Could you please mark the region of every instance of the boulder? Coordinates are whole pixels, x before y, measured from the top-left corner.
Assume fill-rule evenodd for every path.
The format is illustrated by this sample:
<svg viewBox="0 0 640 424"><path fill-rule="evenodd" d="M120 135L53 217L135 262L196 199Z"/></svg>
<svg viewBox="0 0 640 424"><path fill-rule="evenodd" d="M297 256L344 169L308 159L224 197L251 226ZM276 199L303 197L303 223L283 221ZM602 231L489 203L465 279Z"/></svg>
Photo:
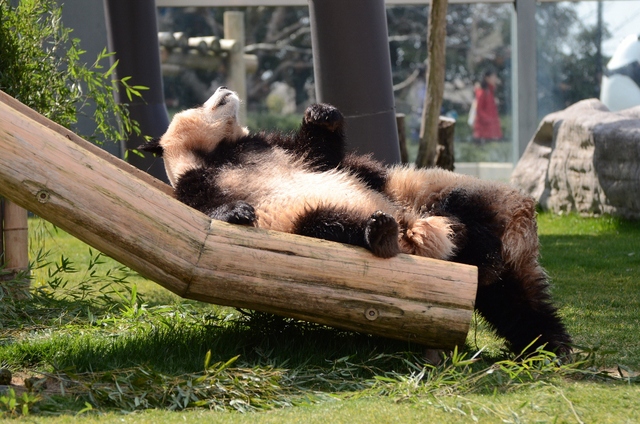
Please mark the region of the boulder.
<svg viewBox="0 0 640 424"><path fill-rule="evenodd" d="M612 113L598 99L588 99L577 103L564 110L547 115L542 121L511 176L511 183L533 196L544 209L559 213L576 212L583 215L609 214L640 220L640 106Z"/></svg>

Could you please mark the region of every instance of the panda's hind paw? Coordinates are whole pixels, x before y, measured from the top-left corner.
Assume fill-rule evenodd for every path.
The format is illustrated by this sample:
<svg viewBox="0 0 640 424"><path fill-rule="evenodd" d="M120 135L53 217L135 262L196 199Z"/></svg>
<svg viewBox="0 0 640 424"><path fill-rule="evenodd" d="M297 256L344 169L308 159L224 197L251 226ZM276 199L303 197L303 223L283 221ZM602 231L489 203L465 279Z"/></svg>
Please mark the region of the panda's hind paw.
<svg viewBox="0 0 640 424"><path fill-rule="evenodd" d="M381 211L377 211L367 220L365 231L365 242L374 255L384 258L396 256L399 252L398 237L399 231L397 221L391 216Z"/></svg>
<svg viewBox="0 0 640 424"><path fill-rule="evenodd" d="M315 125L324 127L332 132L342 127L344 119L340 111L336 108L327 104L311 104L305 111L304 120L304 124L309 125Z"/></svg>

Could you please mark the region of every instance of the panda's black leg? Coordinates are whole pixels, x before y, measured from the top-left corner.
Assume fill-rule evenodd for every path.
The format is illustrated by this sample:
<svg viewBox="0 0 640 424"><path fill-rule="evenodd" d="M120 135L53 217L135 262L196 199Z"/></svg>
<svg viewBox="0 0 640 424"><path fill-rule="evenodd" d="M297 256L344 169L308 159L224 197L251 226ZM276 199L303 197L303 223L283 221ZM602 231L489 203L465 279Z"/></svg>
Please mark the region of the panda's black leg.
<svg viewBox="0 0 640 424"><path fill-rule="evenodd" d="M398 225L394 218L381 212L376 212L365 220L355 217L350 213L333 208L317 208L308 211L298 218L293 232L297 234L364 247L372 251L374 255L385 258L394 256L399 253L398 236Z"/></svg>
<svg viewBox="0 0 640 424"><path fill-rule="evenodd" d="M562 356L568 355L571 351L570 345L571 339L559 317L557 309L551 302L547 289L547 278L540 268L538 272L521 280L512 274L505 275L499 280L487 286L479 286L476 301L476 308L492 327L496 330L497 334L505 338L510 348L514 353L519 354L530 345L528 352L535 350L538 346L545 345L545 350L553 351Z"/></svg>
<svg viewBox="0 0 640 424"><path fill-rule="evenodd" d="M489 206L486 199L481 193L468 191L462 188L457 188L447 193L443 193L438 197L434 196L433 202L427 209L430 214L456 218L463 226L455 229L454 244L458 247L455 256L450 260L457 262L478 266L478 276L479 284L484 285L490 284L496 281L504 270L505 266L502 256L502 243L499 236L502 230L496 222L495 213Z"/></svg>
<svg viewBox="0 0 640 424"><path fill-rule="evenodd" d="M224 221L230 223L242 225L253 225L256 218L254 207L243 201L234 201L236 202L227 203L217 207L210 211L209 211L208 215L213 219Z"/></svg>

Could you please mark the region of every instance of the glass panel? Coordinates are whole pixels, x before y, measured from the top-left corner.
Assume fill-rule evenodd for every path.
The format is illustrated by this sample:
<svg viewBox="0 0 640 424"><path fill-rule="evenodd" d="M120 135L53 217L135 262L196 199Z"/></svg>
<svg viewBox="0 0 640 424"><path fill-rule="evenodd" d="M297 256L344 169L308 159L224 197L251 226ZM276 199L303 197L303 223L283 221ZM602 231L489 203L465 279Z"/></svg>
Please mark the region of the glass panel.
<svg viewBox="0 0 640 424"><path fill-rule="evenodd" d="M511 22L512 6L508 4L450 4L448 9L445 94L442 113L456 119L455 138L456 161L465 162L487 161L494 162L512 162L511 99ZM284 130L298 126L303 109L315 99L308 11L308 7L240 7L245 14L247 52L258 57L258 69L247 77L248 124L251 129L279 128ZM406 133L411 163L416 157L422 107L425 91L425 70L428 5L415 6L388 6L387 11L395 98L397 111L406 115ZM184 54L178 49L164 49L163 56L166 61L163 65L166 102L170 111L177 111L203 102L217 86L224 84L227 76L223 60L216 60L211 52L199 53L195 50L189 50L190 59L199 54L202 60L190 60L193 66L185 66L186 60L175 57L173 61L167 59L170 54ZM187 37L223 36L223 14L226 8L179 8L159 7L158 12L159 31L171 33L183 32ZM476 94L484 96L477 111L476 134L468 119L471 106ZM488 71L496 72L495 87L482 88L483 76Z"/></svg>
<svg viewBox="0 0 640 424"><path fill-rule="evenodd" d="M314 101L313 68L308 13L308 6L298 7L245 7L241 8L205 7L158 7L159 31L173 34L181 32L187 37L216 37L221 40L224 36L223 15L226 10L239 10L245 13L245 53L253 56L253 61L247 62L248 69L253 68L247 75L247 124L251 130L279 129L286 130L296 128L301 121L305 106ZM228 78L224 51L210 51L203 47L202 52L192 48L185 52L180 49L162 49L164 91L170 113L203 103L219 85L225 85Z"/></svg>
<svg viewBox="0 0 640 424"><path fill-rule="evenodd" d="M442 113L456 119L455 136L455 148L456 162L511 162L512 158L511 41L512 6L505 4L449 4L447 19L446 79ZM422 106L425 90L425 61L427 53L426 38L428 14L428 6L396 6L388 8L388 22L397 112L406 114L407 142L411 162L417 152ZM476 96L480 97L480 107L476 109L476 121L469 125L469 112ZM487 84L488 79L496 85Z"/></svg>
<svg viewBox="0 0 640 424"><path fill-rule="evenodd" d="M538 89L538 118L542 119L546 114L563 109L578 101L589 98L600 98L608 89L600 90L611 83L611 77L607 75L607 64L626 37L637 38L640 34L640 0L625 1L541 3L537 7L538 43L537 61ZM617 85L609 87L614 91L611 96L613 104L605 102L610 108L623 100L633 102L636 96L640 96L640 81L634 84L633 78L626 78L624 87ZM640 61L640 45L631 52L637 52L634 57L636 61ZM640 104L639 97L634 104ZM612 63L618 69L618 63Z"/></svg>

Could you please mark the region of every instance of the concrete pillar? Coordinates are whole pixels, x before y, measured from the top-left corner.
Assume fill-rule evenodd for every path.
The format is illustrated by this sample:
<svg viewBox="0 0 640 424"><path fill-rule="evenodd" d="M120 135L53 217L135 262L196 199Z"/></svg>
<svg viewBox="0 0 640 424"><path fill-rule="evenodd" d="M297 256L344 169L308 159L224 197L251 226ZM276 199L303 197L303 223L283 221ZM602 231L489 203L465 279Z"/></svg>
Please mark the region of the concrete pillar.
<svg viewBox="0 0 640 424"><path fill-rule="evenodd" d="M85 52L80 58L90 65L95 61L98 55L108 45L105 15L104 0L57 0L62 9L62 19L65 26L73 30L72 37L80 39L80 46ZM78 115L78 121L72 129L76 133L87 136L93 134L96 128L96 124L93 115L96 105L90 102L83 109L85 113ZM100 147L117 157L123 158L124 145L121 140L99 140L103 142ZM109 64L107 60L102 64L108 68Z"/></svg>
<svg viewBox="0 0 640 424"><path fill-rule="evenodd" d="M512 74L513 106L514 162L517 162L524 151L528 143L535 133L538 125L537 108L537 66L536 23L535 19L536 9L536 0L515 0L515 11L512 23Z"/></svg>
<svg viewBox="0 0 640 424"><path fill-rule="evenodd" d="M124 93L120 93L120 102L129 104L130 117L139 123L143 135L159 138L166 130L169 123L164 100L157 32L155 0L105 0L109 46L110 50L114 51L118 64L116 71L119 78L131 76L130 84L146 86L150 89L142 92L143 98L134 98L130 102ZM134 154L128 154L128 162L162 180L167 181L163 162L150 155L142 158ZM132 136L125 142L127 149L134 149L146 141L142 136Z"/></svg>
<svg viewBox="0 0 640 424"><path fill-rule="evenodd" d="M384 0L309 0L316 96L318 101L333 104L345 115L348 147L363 153L372 152L377 159L389 163L398 163L400 159L391 71L386 12Z"/></svg>

